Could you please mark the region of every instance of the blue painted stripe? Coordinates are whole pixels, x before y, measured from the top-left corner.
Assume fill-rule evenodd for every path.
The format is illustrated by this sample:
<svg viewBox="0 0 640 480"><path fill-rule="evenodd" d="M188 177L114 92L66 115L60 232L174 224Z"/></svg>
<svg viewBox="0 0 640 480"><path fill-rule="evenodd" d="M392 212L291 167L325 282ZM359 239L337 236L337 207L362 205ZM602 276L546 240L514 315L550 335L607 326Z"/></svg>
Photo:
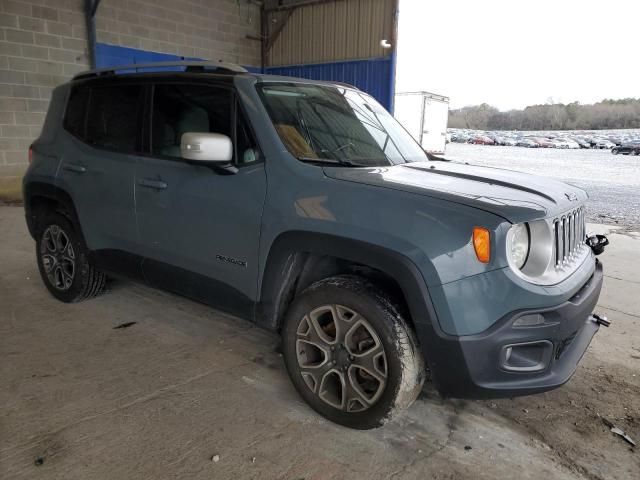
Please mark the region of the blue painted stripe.
<svg viewBox="0 0 640 480"><path fill-rule="evenodd" d="M199 61L204 59L195 57L188 57L165 53L148 51L133 48L101 43L96 43L96 68L102 68L123 65L155 62L191 60ZM185 67L155 67L146 69L139 69L136 71L182 71ZM256 73L261 73L261 68L257 67L244 67L251 72ZM116 73L130 73L124 70Z"/></svg>
<svg viewBox="0 0 640 480"><path fill-rule="evenodd" d="M389 57L316 64L268 67L264 71L268 74L290 76L318 80L344 82L353 85L370 94L380 102L387 110L392 110L393 100L393 58Z"/></svg>
<svg viewBox="0 0 640 480"><path fill-rule="evenodd" d="M195 57L185 57L166 53L154 52L102 43L96 43L96 68L110 67L117 65L121 65L167 61L196 60L202 60ZM158 67L151 71L179 71L183 69L182 67Z"/></svg>

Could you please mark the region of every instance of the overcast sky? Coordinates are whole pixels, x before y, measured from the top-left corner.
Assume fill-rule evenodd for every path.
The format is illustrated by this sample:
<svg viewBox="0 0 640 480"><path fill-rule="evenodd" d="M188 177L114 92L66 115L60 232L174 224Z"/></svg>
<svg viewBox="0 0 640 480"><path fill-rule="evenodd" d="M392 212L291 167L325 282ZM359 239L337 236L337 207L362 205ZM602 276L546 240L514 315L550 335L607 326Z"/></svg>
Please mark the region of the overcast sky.
<svg viewBox="0 0 640 480"><path fill-rule="evenodd" d="M453 108L485 102L504 110L547 102L549 98L565 103L576 101L591 103L607 98L640 97L640 0L537 0L533 1L511 0L447 0L443 1L401 0L400 7L397 79L396 92L424 90L449 96Z"/></svg>

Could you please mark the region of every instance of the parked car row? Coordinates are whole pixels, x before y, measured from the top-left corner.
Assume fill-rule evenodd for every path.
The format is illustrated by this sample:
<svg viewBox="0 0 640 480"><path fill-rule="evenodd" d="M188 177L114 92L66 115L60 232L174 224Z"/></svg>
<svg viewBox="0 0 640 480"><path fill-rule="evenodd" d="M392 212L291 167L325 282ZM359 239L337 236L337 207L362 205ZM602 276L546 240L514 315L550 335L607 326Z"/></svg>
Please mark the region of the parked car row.
<svg viewBox="0 0 640 480"><path fill-rule="evenodd" d="M615 154L627 154L640 155L640 130L613 131L609 132L604 131L590 132L585 131L573 132L548 131L544 132L491 131L483 131L464 129L449 129L448 136L452 142L482 145L515 146L530 148L587 149L610 149Z"/></svg>

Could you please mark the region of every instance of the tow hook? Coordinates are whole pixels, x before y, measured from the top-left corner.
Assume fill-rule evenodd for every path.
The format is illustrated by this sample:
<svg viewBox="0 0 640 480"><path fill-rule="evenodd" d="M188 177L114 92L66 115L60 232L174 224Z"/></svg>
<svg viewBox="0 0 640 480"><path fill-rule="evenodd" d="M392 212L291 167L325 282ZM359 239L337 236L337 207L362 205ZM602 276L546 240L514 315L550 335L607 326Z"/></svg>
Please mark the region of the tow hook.
<svg viewBox="0 0 640 480"><path fill-rule="evenodd" d="M591 248L593 252L596 256L601 254L609 243L608 239L605 235L596 234L588 236L586 240L586 244Z"/></svg>
<svg viewBox="0 0 640 480"><path fill-rule="evenodd" d="M592 315L592 320L599 325L606 327L608 327L611 325L611 321L604 315L601 315L594 313Z"/></svg>

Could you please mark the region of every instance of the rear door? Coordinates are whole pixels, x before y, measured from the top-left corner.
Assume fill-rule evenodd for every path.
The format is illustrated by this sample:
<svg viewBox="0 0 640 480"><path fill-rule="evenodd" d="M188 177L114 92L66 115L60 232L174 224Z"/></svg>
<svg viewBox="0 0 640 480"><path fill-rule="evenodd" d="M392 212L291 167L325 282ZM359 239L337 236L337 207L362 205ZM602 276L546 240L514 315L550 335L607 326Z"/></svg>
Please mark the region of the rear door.
<svg viewBox="0 0 640 480"><path fill-rule="evenodd" d="M70 194L74 202L87 245L95 253L99 263L114 263L118 257L126 256L137 248L137 236L135 219L134 190L135 165L141 150L141 128L143 87L139 84L115 80L107 82L87 82L72 88L65 116L65 134L61 135L62 159L57 179L58 185Z"/></svg>
<svg viewBox="0 0 640 480"><path fill-rule="evenodd" d="M237 103L234 92L229 86L180 83L159 83L153 86L150 118L151 128L150 155L138 162L135 184L138 232L144 251L143 269L145 276L153 285L198 299L244 317L251 316L257 285L259 235L266 188L265 168L250 126ZM234 160L239 172L230 175L218 172L207 166L186 163L180 156L180 138L186 132L208 132L226 134L234 141Z"/></svg>

